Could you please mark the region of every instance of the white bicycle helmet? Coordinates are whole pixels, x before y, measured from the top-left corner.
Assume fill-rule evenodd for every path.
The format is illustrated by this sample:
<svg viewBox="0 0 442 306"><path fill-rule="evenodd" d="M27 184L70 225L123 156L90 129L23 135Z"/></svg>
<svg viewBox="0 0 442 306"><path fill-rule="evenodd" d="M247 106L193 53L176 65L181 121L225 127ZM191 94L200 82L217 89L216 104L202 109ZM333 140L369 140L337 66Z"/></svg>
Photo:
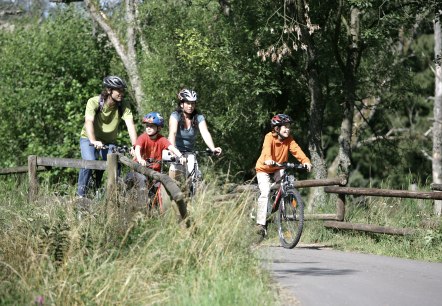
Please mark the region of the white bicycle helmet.
<svg viewBox="0 0 442 306"><path fill-rule="evenodd" d="M182 89L177 95L180 102L193 102L197 101L197 95L195 91L191 90L184 88L186 89Z"/></svg>

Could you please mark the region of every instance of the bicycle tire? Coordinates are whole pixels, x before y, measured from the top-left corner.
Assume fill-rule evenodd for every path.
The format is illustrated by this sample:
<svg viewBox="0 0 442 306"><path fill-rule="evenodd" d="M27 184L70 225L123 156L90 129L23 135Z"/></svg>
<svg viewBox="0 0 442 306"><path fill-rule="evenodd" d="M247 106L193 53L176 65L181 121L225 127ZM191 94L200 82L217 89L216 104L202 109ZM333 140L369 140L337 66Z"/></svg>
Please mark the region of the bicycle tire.
<svg viewBox="0 0 442 306"><path fill-rule="evenodd" d="M298 243L301 237L303 229L304 217L304 203L302 200L301 196L297 190L293 189L294 190L288 190L284 196L281 199L279 206L277 222L278 224L278 230L279 238L281 245L285 248L291 249L295 247Z"/></svg>
<svg viewBox="0 0 442 306"><path fill-rule="evenodd" d="M98 192L98 188L96 180L96 175L95 173L91 173L86 186L86 198L93 199L95 199L97 196ZM94 171L96 170L91 170Z"/></svg>

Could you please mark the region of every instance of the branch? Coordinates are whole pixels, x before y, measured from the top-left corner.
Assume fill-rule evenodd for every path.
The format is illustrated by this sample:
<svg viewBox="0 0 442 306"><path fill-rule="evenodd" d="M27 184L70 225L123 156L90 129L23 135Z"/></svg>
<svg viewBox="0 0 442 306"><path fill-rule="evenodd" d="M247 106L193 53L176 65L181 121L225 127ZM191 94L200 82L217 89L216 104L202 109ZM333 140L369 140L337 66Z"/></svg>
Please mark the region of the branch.
<svg viewBox="0 0 442 306"><path fill-rule="evenodd" d="M424 157L428 160L432 162L433 160L433 159L426 151L422 149L421 152Z"/></svg>
<svg viewBox="0 0 442 306"><path fill-rule="evenodd" d="M365 144L374 142L378 140L394 140L403 138L403 136L402 135L390 136L399 132L401 133L410 131L408 130L410 129L402 128L391 128L385 135L377 136L373 136L363 140L356 143L355 147L359 148L361 146Z"/></svg>
<svg viewBox="0 0 442 306"><path fill-rule="evenodd" d="M23 12L24 11L16 9L18 10L1 10L0 13L0 17L8 15L19 15L23 13Z"/></svg>
<svg viewBox="0 0 442 306"><path fill-rule="evenodd" d="M113 45L118 55L119 55L123 62L127 62L129 60L127 56L126 51L124 47L120 42L118 37L116 33L109 25L104 18L101 12L95 6L90 0L84 0L86 6L92 17L100 26L106 34Z"/></svg>

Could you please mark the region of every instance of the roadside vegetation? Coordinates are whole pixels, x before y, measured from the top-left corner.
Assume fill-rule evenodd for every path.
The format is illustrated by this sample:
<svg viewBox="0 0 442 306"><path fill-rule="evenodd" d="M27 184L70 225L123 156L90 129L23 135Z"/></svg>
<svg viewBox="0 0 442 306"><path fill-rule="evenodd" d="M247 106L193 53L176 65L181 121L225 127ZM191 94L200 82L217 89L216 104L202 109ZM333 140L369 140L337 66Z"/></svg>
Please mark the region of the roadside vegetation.
<svg viewBox="0 0 442 306"><path fill-rule="evenodd" d="M212 206L209 196L191 206L192 224L189 228L177 223L173 211L161 217L148 216L132 207L123 201L107 205L103 202L95 203L90 212L79 219L79 212L71 196L56 197L50 187L43 191L39 200L33 205L27 204L27 193L24 185L16 186L11 183L0 182L2 191L0 198L0 305L29 305L34 303L48 305L219 305L269 305L278 304L278 292L270 287L269 273L264 271L251 246L252 240L248 235L251 231L244 205L224 206Z"/></svg>
<svg viewBox="0 0 442 306"><path fill-rule="evenodd" d="M435 262L442 262L442 224L439 217L435 217L433 213L433 200L427 200L372 197L365 197L354 198L347 195L345 222L376 225L388 227L416 229L413 235L390 235L359 231L333 229L324 227L323 221L305 221L304 230L301 240L301 244L320 244L334 249L390 256ZM324 209L325 213L335 213L335 201L331 199Z"/></svg>
<svg viewBox="0 0 442 306"><path fill-rule="evenodd" d="M89 212L82 211L73 197L74 189L64 185L54 186L43 184L38 201L32 205L28 204L26 184L4 179L1 183L0 208L0 305L10 305L38 303L44 304L129 305L245 305L254 304L277 305L281 302L280 291L272 285L270 274L262 266L257 251L270 245L279 245L276 229L270 224L268 237L258 248L254 243L253 223L248 215L254 202L254 196L246 193L238 202L218 203L212 199L222 188L210 185L189 208L191 224L189 228L177 222L175 213L172 209L162 216L149 216L124 198L106 204L103 200L95 202ZM437 262L442 262L442 226L432 217L432 202L423 200L385 199L372 197L365 200L349 199L346 208L346 222L418 229L413 236L395 236L324 228L322 221L306 221L299 248L306 244L329 247L340 250L360 252ZM325 213L335 212L335 201L331 199L321 210Z"/></svg>

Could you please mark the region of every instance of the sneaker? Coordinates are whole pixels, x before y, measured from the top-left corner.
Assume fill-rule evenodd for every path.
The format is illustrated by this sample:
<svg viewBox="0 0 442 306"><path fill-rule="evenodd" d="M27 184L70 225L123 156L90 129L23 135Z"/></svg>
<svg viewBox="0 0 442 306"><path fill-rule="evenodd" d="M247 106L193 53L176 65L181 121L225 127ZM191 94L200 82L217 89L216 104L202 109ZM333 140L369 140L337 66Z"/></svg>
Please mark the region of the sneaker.
<svg viewBox="0 0 442 306"><path fill-rule="evenodd" d="M264 238L267 235L266 226L259 224L257 224L256 231L256 233Z"/></svg>

